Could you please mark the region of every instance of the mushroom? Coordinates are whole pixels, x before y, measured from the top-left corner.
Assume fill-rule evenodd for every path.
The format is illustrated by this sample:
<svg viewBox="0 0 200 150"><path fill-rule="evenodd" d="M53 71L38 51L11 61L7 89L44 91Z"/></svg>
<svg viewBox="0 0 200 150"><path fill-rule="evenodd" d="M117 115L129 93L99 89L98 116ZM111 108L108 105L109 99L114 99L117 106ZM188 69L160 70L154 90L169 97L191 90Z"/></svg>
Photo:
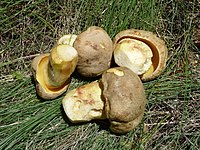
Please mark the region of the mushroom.
<svg viewBox="0 0 200 150"><path fill-rule="evenodd" d="M70 81L70 76L73 72L75 69L78 59L77 61L78 57L77 51L71 46L67 45L58 45L52 49L50 53L44 54L42 54L34 58L31 65L36 85L36 90L39 96L44 99L53 99L59 96L66 91L69 85Z"/></svg>
<svg viewBox="0 0 200 150"><path fill-rule="evenodd" d="M62 101L63 108L70 121L74 123L81 122L89 121L95 119L108 119L110 123L110 130L115 133L122 134L126 133L134 129L141 121L143 117L146 103L146 99L143 85L138 75L133 72L129 69L125 67L117 67L106 70L102 75L102 78L98 81L94 81L90 83L68 92Z"/></svg>
<svg viewBox="0 0 200 150"><path fill-rule="evenodd" d="M77 88L72 90L67 93L62 101L63 107L69 119L72 123L76 123L89 121L93 119L100 119L104 117L102 115L103 111L104 103L101 97L101 94L102 92L98 81L94 81L90 83Z"/></svg>
<svg viewBox="0 0 200 150"><path fill-rule="evenodd" d="M77 37L77 35L73 34L67 34L69 35L65 35L58 39L57 43L58 45L63 44L73 46L73 44Z"/></svg>
<svg viewBox="0 0 200 150"><path fill-rule="evenodd" d="M100 75L101 74L110 67L113 50L113 44L111 39L107 33L102 28L94 26L91 26L85 31L79 34L76 39L73 45L78 52L78 58L77 71L82 75L86 77L95 77Z"/></svg>
<svg viewBox="0 0 200 150"><path fill-rule="evenodd" d="M120 66L127 67L140 76L141 80L144 81L148 81L153 79L159 76L165 68L167 59L167 48L165 45L164 41L151 32L142 30L133 29L129 29L120 32L116 35L113 41L114 45L114 59L116 64Z"/></svg>

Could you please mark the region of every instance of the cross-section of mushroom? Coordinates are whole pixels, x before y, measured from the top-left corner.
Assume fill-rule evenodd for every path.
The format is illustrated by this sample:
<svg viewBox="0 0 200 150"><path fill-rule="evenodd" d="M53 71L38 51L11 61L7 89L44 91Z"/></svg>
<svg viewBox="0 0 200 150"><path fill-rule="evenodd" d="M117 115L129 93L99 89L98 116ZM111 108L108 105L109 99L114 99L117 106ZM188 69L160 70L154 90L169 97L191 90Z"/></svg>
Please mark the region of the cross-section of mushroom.
<svg viewBox="0 0 200 150"><path fill-rule="evenodd" d="M52 49L50 53L44 54L42 54L32 60L32 68L33 74L36 84L36 90L39 96L43 98L44 99L53 99L59 96L63 93L65 92L69 85L70 81L70 76L73 72L75 69L77 62L78 56L77 52L72 46L66 45L58 45Z"/></svg>
<svg viewBox="0 0 200 150"><path fill-rule="evenodd" d="M142 81L148 81L153 79L159 76L165 68L167 59L167 49L165 44L163 40L159 38L154 34L152 32L141 30L132 29L128 29L120 32L115 36L114 41L114 58L116 63L120 66L122 66L127 67L140 76Z"/></svg>

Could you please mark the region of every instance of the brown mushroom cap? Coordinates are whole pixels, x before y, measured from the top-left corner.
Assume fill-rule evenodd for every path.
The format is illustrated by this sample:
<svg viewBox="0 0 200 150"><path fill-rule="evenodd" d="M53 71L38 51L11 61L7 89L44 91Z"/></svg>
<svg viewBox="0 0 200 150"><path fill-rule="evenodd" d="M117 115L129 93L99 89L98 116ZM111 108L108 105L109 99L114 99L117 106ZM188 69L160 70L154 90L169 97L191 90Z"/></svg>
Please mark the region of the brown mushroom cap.
<svg viewBox="0 0 200 150"><path fill-rule="evenodd" d="M101 74L110 67L113 50L113 44L111 39L107 33L102 28L94 26L93 26L91 27L90 27L85 31L78 35L74 43L75 48L78 52L78 58L77 71L82 75L88 77L93 77L97 76Z"/></svg>
<svg viewBox="0 0 200 150"><path fill-rule="evenodd" d="M105 100L105 107L104 105L106 119L107 118L108 118L111 124L110 128L112 132L119 133L125 133L130 131L136 127L139 124L143 117L146 103L146 99L143 85L139 77L129 69L124 67L115 67L117 68L112 68L108 70L102 74L102 78L100 83L102 87L103 91L103 96Z"/></svg>
<svg viewBox="0 0 200 150"><path fill-rule="evenodd" d="M153 55L152 59L151 57L152 64L149 69L144 74L140 75L142 81L148 81L153 79L157 77L161 74L164 69L166 65L167 57L167 48L165 45L164 41L151 32L142 30L133 29L130 29L119 32L115 37L114 40L114 49L116 48L121 41L128 39L129 43L131 39L136 40L143 42L151 48ZM119 58L119 61L123 61L125 60L120 60ZM117 61L116 63L118 64ZM125 67L127 67L126 65Z"/></svg>

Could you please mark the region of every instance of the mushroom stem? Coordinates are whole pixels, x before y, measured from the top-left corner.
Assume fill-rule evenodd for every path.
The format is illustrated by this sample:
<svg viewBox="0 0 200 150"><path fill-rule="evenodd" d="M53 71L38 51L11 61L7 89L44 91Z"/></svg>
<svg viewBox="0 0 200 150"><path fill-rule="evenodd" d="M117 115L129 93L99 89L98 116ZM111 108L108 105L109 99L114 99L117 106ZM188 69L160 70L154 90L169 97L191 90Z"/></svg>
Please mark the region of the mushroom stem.
<svg viewBox="0 0 200 150"><path fill-rule="evenodd" d="M104 114L104 103L102 99L102 89L101 89L98 81L95 81L77 88L68 92L64 98L62 102L64 110L68 117L71 122L75 123L82 122L86 122L95 119L104 119L106 118Z"/></svg>
<svg viewBox="0 0 200 150"><path fill-rule="evenodd" d="M46 83L49 88L57 88L63 85L67 80L75 69L77 62L77 51L72 46L66 45L58 45L52 49L49 58L49 62L46 69L46 78L44 78Z"/></svg>

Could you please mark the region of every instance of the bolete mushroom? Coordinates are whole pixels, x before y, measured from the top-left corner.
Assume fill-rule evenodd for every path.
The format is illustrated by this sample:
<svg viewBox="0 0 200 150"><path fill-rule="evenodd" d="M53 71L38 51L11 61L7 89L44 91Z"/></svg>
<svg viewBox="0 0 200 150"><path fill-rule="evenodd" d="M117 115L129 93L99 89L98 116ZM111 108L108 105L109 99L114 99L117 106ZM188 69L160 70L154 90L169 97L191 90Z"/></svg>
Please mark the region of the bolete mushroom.
<svg viewBox="0 0 200 150"><path fill-rule="evenodd" d="M73 72L75 69L78 60L78 56L77 52L72 46L66 45L58 45L52 49L50 53L44 54L42 54L38 56L33 59L31 67L32 67L33 74L36 84L36 90L39 96L44 99L53 99L61 95L61 94L65 92L69 85L70 81L70 76Z"/></svg>
<svg viewBox="0 0 200 150"><path fill-rule="evenodd" d="M134 129L141 121L143 117L146 103L146 99L143 85L138 75L133 72L129 69L125 67L118 67L109 69L102 74L102 78L98 81L95 81L68 92L62 101L63 106L64 110L70 121L74 123L81 122L89 121L93 119L108 119L110 123L110 130L116 133L122 134L130 131Z"/></svg>
<svg viewBox="0 0 200 150"><path fill-rule="evenodd" d="M113 50L113 44L111 39L107 33L106 32L106 31L99 27L93 26L91 27L90 27L85 31L79 34L76 39L73 45L78 52L78 58L77 71L82 75L88 77L95 77L100 75L101 74L110 67Z"/></svg>
<svg viewBox="0 0 200 150"><path fill-rule="evenodd" d="M58 45L63 44L73 46L73 44L77 37L77 35L73 34L66 34L68 35L63 35L62 37L58 39L57 43Z"/></svg>
<svg viewBox="0 0 200 150"><path fill-rule="evenodd" d="M148 81L153 79L159 76L165 68L167 59L167 48L163 40L159 38L154 34L152 32L141 30L133 29L129 29L120 32L116 35L113 41L114 45L114 59L117 65L125 67L127 67L140 76L141 80L144 81Z"/></svg>

